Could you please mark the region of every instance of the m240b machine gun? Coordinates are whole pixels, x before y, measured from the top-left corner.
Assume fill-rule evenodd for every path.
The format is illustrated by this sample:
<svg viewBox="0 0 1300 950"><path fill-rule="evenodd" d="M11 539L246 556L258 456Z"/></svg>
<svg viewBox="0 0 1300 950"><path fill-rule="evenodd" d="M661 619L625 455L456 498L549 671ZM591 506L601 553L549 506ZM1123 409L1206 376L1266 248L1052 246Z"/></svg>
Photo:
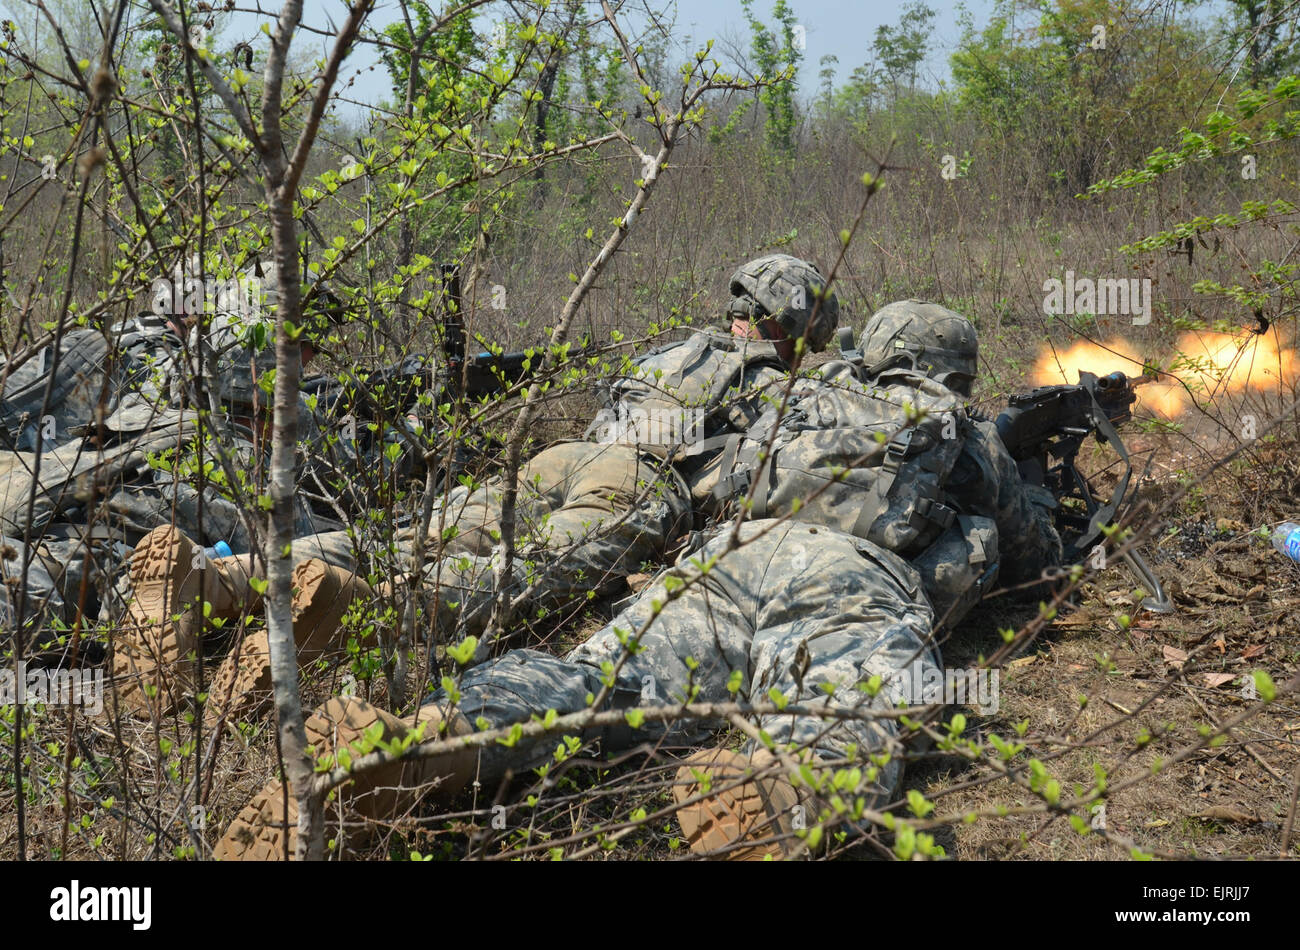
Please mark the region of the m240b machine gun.
<svg viewBox="0 0 1300 950"><path fill-rule="evenodd" d="M1057 499L1056 519L1066 545L1066 562L1076 562L1096 544L1104 526L1117 520L1127 499L1133 464L1116 428L1131 419L1137 387L1154 380L1151 376L1129 377L1118 371L1101 377L1081 370L1079 384L1046 386L1013 396L996 421L998 432L1027 482L1046 487ZM1108 503L1101 503L1076 465L1077 454L1089 435L1112 446L1123 462L1124 470ZM1151 568L1136 550L1125 551L1123 559L1150 595L1142 605L1155 612L1172 612L1173 606Z"/></svg>

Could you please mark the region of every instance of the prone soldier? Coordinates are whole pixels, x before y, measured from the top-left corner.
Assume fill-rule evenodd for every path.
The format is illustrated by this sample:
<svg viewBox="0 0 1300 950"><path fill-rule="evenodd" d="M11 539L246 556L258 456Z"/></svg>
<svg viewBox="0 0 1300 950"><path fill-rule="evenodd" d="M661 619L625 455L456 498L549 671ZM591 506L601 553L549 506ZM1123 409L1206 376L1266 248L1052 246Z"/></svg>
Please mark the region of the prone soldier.
<svg viewBox="0 0 1300 950"><path fill-rule="evenodd" d="M786 255L771 255L743 265L731 279L730 333L703 330L635 360L629 372L614 384L610 406L592 427L587 441L561 443L538 454L520 469L518 508L523 526L518 559L509 567L511 595L527 588L529 605L550 608L582 597L594 587L631 574L647 561L658 560L689 525L693 481L723 444L759 416L762 399L783 381L797 341L817 352L830 340L838 321L838 305L815 266ZM193 661L184 659L197 647L199 622L195 601L202 595L213 618L232 619L257 607L255 575L246 558L214 559L201 591L189 558L194 546L174 528L160 528L142 542L131 570L136 599L149 622L144 635L158 661L147 668L149 692L167 692L170 709L193 685ZM456 629L477 637L485 628L492 590L493 553L500 536L502 480L493 479L475 489L459 488L441 501L441 515L432 525L427 604L435 629L447 635ZM302 537L295 544L295 637L303 662L340 647L340 621L352 600L371 593L357 566L338 554L350 547L345 531ZM265 631L250 632L215 676L204 713L210 725L266 708L270 693L269 645ZM639 413L668 423L652 432L620 422ZM409 529L397 537L398 558L409 558L415 538ZM401 580L382 594L400 594L406 586ZM485 638L477 660L489 655Z"/></svg>
<svg viewBox="0 0 1300 950"><path fill-rule="evenodd" d="M560 715L646 704L681 709L685 703L761 702L774 689L801 712L753 715L750 735L767 735L772 743L751 741L741 749L706 748L683 761L673 790L681 826L692 851L750 858L792 851L793 805L823 808L790 779L787 757L812 754L813 764L875 756L856 788L842 790L871 808L892 797L902 778L897 720L883 714L894 702L921 703L913 688L941 667L934 602L946 603L950 627L1001 571L1012 579L1031 577L1060 558L1059 538L1038 494L1025 487L992 425L969 419L963 405L976 371L976 338L968 321L945 308L910 300L892 305L869 320L860 342L867 382L808 382L791 401L789 418L759 419L734 454L743 461L745 446L773 446L742 479L722 466L716 484L766 517L717 529L598 633L562 659L532 650L514 650L465 671L452 692L442 689L404 720L352 697L331 700L312 715L307 725L317 755L330 754L378 731L383 739L454 740L451 750L435 756L409 755L351 779L351 807L367 818L387 820L408 810L428 787L444 802L475 778L490 781L545 761L554 745L544 737L504 746L472 741L476 728L507 728L547 709ZM272 781L236 818L215 850L219 858L278 859L296 834L296 809L282 782ZM644 720L636 738L661 736L696 743L718 724L683 715ZM603 732L607 749L632 743L633 732ZM945 439L943 421L955 427Z"/></svg>

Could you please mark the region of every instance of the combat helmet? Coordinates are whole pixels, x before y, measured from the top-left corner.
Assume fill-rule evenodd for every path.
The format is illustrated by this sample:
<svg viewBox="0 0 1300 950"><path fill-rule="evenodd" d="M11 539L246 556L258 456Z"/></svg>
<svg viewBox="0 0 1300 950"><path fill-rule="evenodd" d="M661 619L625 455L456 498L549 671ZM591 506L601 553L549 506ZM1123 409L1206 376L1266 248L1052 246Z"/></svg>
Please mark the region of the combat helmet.
<svg viewBox="0 0 1300 950"><path fill-rule="evenodd" d="M978 339L975 329L964 316L938 304L912 299L888 304L869 319L858 340L863 364L869 375L874 375L894 365L906 365L933 378L963 396L969 396L972 382L977 374Z"/></svg>
<svg viewBox="0 0 1300 950"><path fill-rule="evenodd" d="M741 266L730 278L731 303L727 314L733 318L755 321L770 317L784 328L791 340L806 336L806 345L814 352L820 352L833 336L838 325L839 311L837 297L828 291L818 308L818 296L825 286L825 280L815 265L788 255L772 254L753 260ZM816 308L816 319L808 326Z"/></svg>

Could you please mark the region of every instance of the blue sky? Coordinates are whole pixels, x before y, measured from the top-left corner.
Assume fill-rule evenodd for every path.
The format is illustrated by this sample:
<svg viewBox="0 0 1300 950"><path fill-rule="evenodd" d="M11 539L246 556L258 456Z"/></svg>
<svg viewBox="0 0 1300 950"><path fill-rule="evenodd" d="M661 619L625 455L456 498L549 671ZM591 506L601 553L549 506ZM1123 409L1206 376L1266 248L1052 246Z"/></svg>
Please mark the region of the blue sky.
<svg viewBox="0 0 1300 950"><path fill-rule="evenodd" d="M837 57L836 80L841 83L856 67L872 59L870 48L878 27L897 23L905 3L873 0L788 0L804 33L806 44L800 75L800 94L810 97L818 91L822 56ZM749 34L740 0L679 0L667 12L678 47L673 63L684 62L695 48L709 38L716 39L715 54L736 48L748 54ZM918 79L930 88L949 75L948 59L961 37L961 17L967 13L978 27L987 23L994 10L995 0L925 0L936 12L928 57ZM361 102L372 103L389 94L389 81L373 47L363 46L346 63L343 80L356 76L348 94ZM84 0L46 0L76 48L85 47L85 55L93 55L99 44L93 19L85 17ZM241 40L251 40L262 49L266 40L256 32L265 18L241 11L224 19L219 41L226 48ZM347 13L342 0L306 0L304 18L307 25L324 28L341 23ZM35 10L20 0L0 0L0 13L18 19L20 34L29 34L39 20L41 34L49 31ZM646 22L644 6L663 9L670 0L627 0L621 19L629 31ZM324 56L329 44L327 38L304 31L294 40L295 58L311 55ZM396 0L378 0L369 25L377 29L399 19ZM485 35L506 9L504 2L486 6L479 27ZM770 24L773 0L754 0L755 14ZM1223 0L1209 0L1198 8L1203 17L1223 8ZM599 16L598 0L585 0L591 16ZM261 0L263 10L278 11L278 0ZM40 46L50 48L51 38L42 36ZM141 9L137 18L152 17Z"/></svg>
<svg viewBox="0 0 1300 950"><path fill-rule="evenodd" d="M807 93L816 87L820 58L829 54L838 58L838 79L845 79L856 67L871 59L870 47L879 26L896 24L905 4L855 0L790 0L799 23L805 27L806 45L801 73L801 85ZM695 3L686 2L679 5L678 21L679 29L700 39L729 37L747 48L748 31L739 0L701 0ZM977 24L986 23L993 9L993 0L927 0L928 5L937 11L928 66L936 79L947 75L947 58L959 39L961 32L958 22L959 7L969 10ZM754 13L770 24L771 0L755 0Z"/></svg>
<svg viewBox="0 0 1300 950"><path fill-rule="evenodd" d="M830 54L838 58L837 78L843 80L857 67L870 59L870 47L878 26L897 23L903 4L852 0L790 0L799 24L805 27L806 46L799 82L804 95L811 95L817 88L821 57ZM726 50L728 42L748 52L748 29L739 0L682 0L676 5L675 34L681 45L680 61L685 59L688 37L694 47L710 37L716 40L715 50ZM962 8L969 11L978 25L986 22L993 9L993 0L926 0L936 12L935 33L923 77L929 83L947 76L947 58L962 33L957 19ZM360 99L387 95L387 78L381 69L363 71L352 88ZM327 10L335 25L342 20L342 4L333 0L307 0L305 21L324 28ZM371 25L383 25L397 19L395 2L379 0ZM754 13L770 24L772 0L755 0ZM627 24L639 21L633 11L643 5L643 0L627 4ZM374 63L375 57L360 55L350 62L352 69ZM241 31L233 24L225 33L228 39ZM484 32L490 29L490 14L484 17ZM317 36L310 42L322 44Z"/></svg>

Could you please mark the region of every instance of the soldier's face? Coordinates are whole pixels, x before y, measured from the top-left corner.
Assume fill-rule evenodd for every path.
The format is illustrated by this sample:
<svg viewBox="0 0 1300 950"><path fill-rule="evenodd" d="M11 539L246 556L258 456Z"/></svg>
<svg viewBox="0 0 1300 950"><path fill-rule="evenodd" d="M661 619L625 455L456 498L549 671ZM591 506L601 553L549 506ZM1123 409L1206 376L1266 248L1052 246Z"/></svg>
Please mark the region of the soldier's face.
<svg viewBox="0 0 1300 950"><path fill-rule="evenodd" d="M735 317L731 325L731 332L734 336L759 340L766 339L773 342L779 357L788 364L792 361L794 353L794 342L788 338L784 328L772 318L766 318L756 323Z"/></svg>

